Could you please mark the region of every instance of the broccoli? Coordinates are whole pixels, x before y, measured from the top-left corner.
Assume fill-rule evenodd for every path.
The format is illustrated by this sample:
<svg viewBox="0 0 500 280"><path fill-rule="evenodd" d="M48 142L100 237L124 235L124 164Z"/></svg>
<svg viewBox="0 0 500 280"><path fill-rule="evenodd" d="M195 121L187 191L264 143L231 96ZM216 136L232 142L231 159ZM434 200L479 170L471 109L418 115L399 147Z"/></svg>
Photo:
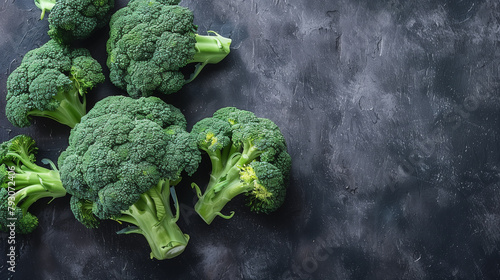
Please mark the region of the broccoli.
<svg viewBox="0 0 500 280"><path fill-rule="evenodd" d="M53 171L40 166L35 163L35 155L37 151L34 140L30 137L25 135L19 135L9 140L0 144L0 181L1 185L0 192L0 231L6 232L12 230L21 234L25 234L33 232L38 225L38 221L37 217L28 212L29 207L37 201L43 198L49 198L53 199L65 196L66 192L63 186L58 172L53 163L51 163Z"/></svg>
<svg viewBox="0 0 500 280"><path fill-rule="evenodd" d="M58 160L62 182L71 196L71 208L75 216L81 223L90 228L97 227L100 220L109 219L132 224L118 233L136 233L144 236L151 248L151 258L162 259L172 258L182 253L188 242L189 236L183 233L176 223L179 217L179 207L173 186L180 181L182 173L193 174L196 170L201 159L201 152L197 149L196 142L186 130L186 120L180 110L156 97L143 97L136 99L123 96L109 96L98 102L94 106L71 131L68 148L62 152ZM174 210L170 205L173 199Z"/></svg>
<svg viewBox="0 0 500 280"><path fill-rule="evenodd" d="M211 31L215 36L196 34L197 26L193 24L193 13L187 8L177 5L181 1L175 0L131 0L126 7L120 8L110 19L110 37L107 43L107 65L110 70L110 80L116 86L127 91L129 95L135 98L142 96L150 96L156 93L170 94L179 91L183 85L192 81L207 63L213 64L218 63L226 57L230 51L231 40ZM182 71L189 63L199 63L190 78L186 79Z"/></svg>
<svg viewBox="0 0 500 280"><path fill-rule="evenodd" d="M195 205L195 210L208 225L218 216L228 219L234 216L234 211L229 216L221 213L226 204L240 194L246 194L247 204L254 213L271 213L281 206L284 201L291 163L291 158L287 151L286 141L279 129L271 120L257 117L251 112L231 107L227 107L218 110L211 117L200 120L193 127L191 133L196 139L198 148L206 153L210 159L212 168L209 182L204 192L193 182L192 186L196 191L198 199Z"/></svg>
<svg viewBox="0 0 500 280"><path fill-rule="evenodd" d="M41 15L42 20L47 10L51 12L48 17L49 29L48 33L51 38L61 43L68 44L74 41L85 39L91 36L95 30L99 29L107 25L111 16L114 5L114 0L35 0L35 5L42 10Z"/></svg>
<svg viewBox="0 0 500 280"><path fill-rule="evenodd" d="M40 47L32 50L27 53L19 65L9 76L7 80L6 115L9 121L15 126L24 127L31 125L31 117L36 116L49 118L72 128L86 112L86 92L105 80L101 65L91 57L90 52L85 48L73 49L59 44L52 39Z"/></svg>

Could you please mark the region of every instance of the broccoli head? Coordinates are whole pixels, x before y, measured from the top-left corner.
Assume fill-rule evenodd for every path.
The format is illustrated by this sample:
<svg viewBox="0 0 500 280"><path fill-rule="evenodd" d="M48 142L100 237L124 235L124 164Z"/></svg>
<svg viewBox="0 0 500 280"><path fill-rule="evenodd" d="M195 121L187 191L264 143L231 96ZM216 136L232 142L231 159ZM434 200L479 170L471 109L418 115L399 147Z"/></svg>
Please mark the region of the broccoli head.
<svg viewBox="0 0 500 280"><path fill-rule="evenodd" d="M247 204L251 210L257 213L270 213L278 209L284 202L291 164L291 158L287 151L286 142L278 126L269 119L257 117L251 112L231 107L226 107L215 112L212 117L202 119L194 125L191 134L196 138L198 148L209 156L212 168L209 182L204 192L195 184L191 184L198 194L198 200L195 206L195 210L208 225L217 217L230 218L235 214L225 215L221 213L226 204L240 194L246 194Z"/></svg>
<svg viewBox="0 0 500 280"><path fill-rule="evenodd" d="M35 0L35 5L42 10L41 15L41 19L43 19L46 11L51 11L48 17L49 27L49 36L60 43L68 44L74 41L89 38L94 32L94 31L107 25L111 16L114 5L114 0Z"/></svg>
<svg viewBox="0 0 500 280"><path fill-rule="evenodd" d="M105 80L101 65L91 57L90 52L83 48L75 49L59 44L52 39L40 47L32 50L27 53L19 65L9 76L7 80L7 93L6 116L13 125L20 127L26 127L31 125L31 117L36 116L49 118L73 128L86 112L86 92Z"/></svg>
<svg viewBox="0 0 500 280"><path fill-rule="evenodd" d="M0 193L0 230L5 232L14 230L16 233L25 234L33 232L38 225L38 221L37 217L28 212L29 207L37 201L43 198L49 198L53 199L65 196L66 192L62 185L59 174L52 163L53 171L35 164L35 154L37 150L35 142L31 137L24 135L19 135L9 140L0 144L0 180L1 184Z"/></svg>
<svg viewBox="0 0 500 280"><path fill-rule="evenodd" d="M190 175L195 172L201 159L201 155L194 140L186 130L186 121L180 110L156 97L143 97L136 99L123 96L110 96L98 102L94 106L71 131L68 148L61 153L58 162L60 166L61 179L67 190L72 195L71 208L76 218L89 228L96 227L101 219L111 219L131 224L132 226L118 233L140 233L147 239L152 251L150 256L159 259L172 258L182 253L190 237L180 230L176 223L179 217L179 209L173 186L179 182L183 171ZM175 209L170 208L172 198Z"/></svg>
<svg viewBox="0 0 500 280"><path fill-rule="evenodd" d="M177 5L181 1L141 0L131 0L127 6L120 9L110 18L110 37L107 43L107 49L108 55L107 64L110 70L110 81L118 87L127 91L129 95L135 98L142 96L150 96L156 92L165 94L169 94L179 91L183 85L193 80L207 63L215 64L224 59L230 51L231 40L212 32L216 36L202 35L196 34L197 26L193 24L193 13L187 8ZM198 63L191 77L187 79L181 71L188 63Z"/></svg>

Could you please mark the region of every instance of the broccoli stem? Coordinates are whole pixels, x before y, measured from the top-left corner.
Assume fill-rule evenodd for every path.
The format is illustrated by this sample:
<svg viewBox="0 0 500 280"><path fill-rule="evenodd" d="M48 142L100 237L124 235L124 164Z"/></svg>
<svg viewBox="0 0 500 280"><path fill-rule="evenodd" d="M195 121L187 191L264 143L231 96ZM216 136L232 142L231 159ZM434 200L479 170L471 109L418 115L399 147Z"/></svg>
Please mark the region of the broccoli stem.
<svg viewBox="0 0 500 280"><path fill-rule="evenodd" d="M6 161L3 162L6 166L11 167L15 167L16 176L18 176L20 171L21 172L25 171L24 172L28 171L37 172L43 173L46 169L40 166L39 166L31 161L27 151L24 150L25 147L21 147L20 151L6 153L6 157L11 157L15 159L16 160Z"/></svg>
<svg viewBox="0 0 500 280"><path fill-rule="evenodd" d="M211 163L212 171L210 177L210 181L218 179L217 178L219 173L223 171L224 167L224 163L221 159L221 151L219 150L211 151L207 149L208 150L205 150L209 156Z"/></svg>
<svg viewBox="0 0 500 280"><path fill-rule="evenodd" d="M32 110L27 114L31 116L46 117L73 128L79 123L81 119L86 113L86 99L84 94L80 100L79 89L75 86L70 90L61 90L56 94L54 98L60 102L60 106L56 110L52 111L48 111Z"/></svg>
<svg viewBox="0 0 500 280"><path fill-rule="evenodd" d="M49 197L53 199L65 196L66 195L66 191L62 184L60 177L59 172L55 170L50 170L39 166L31 162L21 155L19 158L23 165L17 166L12 163L8 166L16 166L15 170L15 174L9 186L15 190L14 198L14 202L17 207L20 207L25 215L32 204L41 199Z"/></svg>
<svg viewBox="0 0 500 280"><path fill-rule="evenodd" d="M214 64L218 63L224 59L230 52L230 47L232 40L224 37L220 35L213 31L208 32L215 34L215 36L195 34L196 43L195 44L195 48L196 52L194 56L188 63L199 63L196 68L194 72L186 83L193 81L198 75L206 64Z"/></svg>
<svg viewBox="0 0 500 280"><path fill-rule="evenodd" d="M46 12L52 10L56 2L56 0L35 0L34 2L37 7L42 10L40 19L42 20L43 19Z"/></svg>
<svg viewBox="0 0 500 280"><path fill-rule="evenodd" d="M212 167L212 171L210 176L210 180L203 195L198 186L193 185L198 194L198 200L195 206L195 210L208 225L218 216L227 219L232 218L234 211L230 212L230 215L225 215L221 212L227 203L235 197L241 194L252 190L254 186L242 182L240 178L241 167L248 164L260 156L260 151L250 143L244 143L243 148L243 152L239 153L234 146L227 147L219 154L225 158L225 162L221 157L217 161L211 154ZM220 161L224 163L216 168L213 165L214 161L219 164Z"/></svg>
<svg viewBox="0 0 500 280"><path fill-rule="evenodd" d="M142 234L146 239L149 244L152 251L150 256L159 260L174 258L183 252L189 240L189 235L183 233L177 225L180 214L180 209L176 199L173 195L176 210L174 214L170 206L170 182L166 180L161 180L157 185L141 195L140 199L127 210L122 212L122 216L114 219L116 220L129 223L137 227L125 229L117 233L129 234L132 233Z"/></svg>

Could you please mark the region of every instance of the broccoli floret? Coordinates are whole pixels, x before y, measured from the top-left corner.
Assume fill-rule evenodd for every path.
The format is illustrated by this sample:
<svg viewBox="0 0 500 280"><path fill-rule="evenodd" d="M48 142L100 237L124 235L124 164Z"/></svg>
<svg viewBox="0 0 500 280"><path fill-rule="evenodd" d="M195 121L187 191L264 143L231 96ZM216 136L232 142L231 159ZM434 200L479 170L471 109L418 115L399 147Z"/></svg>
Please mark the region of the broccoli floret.
<svg viewBox="0 0 500 280"><path fill-rule="evenodd" d="M107 25L111 16L114 5L114 0L35 0L35 5L42 10L41 15L42 20L47 10L51 12L48 17L49 29L48 33L51 38L63 44L68 44L74 41L88 38L97 30Z"/></svg>
<svg viewBox="0 0 500 280"><path fill-rule="evenodd" d="M35 142L31 137L24 135L18 135L10 140L0 144L0 179L1 183L0 196L0 230L5 232L13 230L21 234L25 234L33 232L38 225L38 221L37 217L28 212L29 207L37 201L43 198L49 198L53 199L65 196L66 192L60 179L59 173L52 163L53 171L35 164L35 154L37 150Z"/></svg>
<svg viewBox="0 0 500 280"><path fill-rule="evenodd" d="M70 133L68 148L62 152L58 160L62 181L68 192L73 195L71 205L75 217L86 226L90 228L98 226L100 220L110 219L133 224L119 233L138 233L145 237L151 248L151 257L159 260L175 257L183 251L190 237L181 231L176 222L179 217L179 207L172 187L178 183L184 171L188 176L195 172L201 159L201 154L196 145L195 141L186 130L186 121L180 110L156 97L142 97L138 99L122 96L112 96L99 101ZM171 197L174 202L175 210L170 209Z"/></svg>
<svg viewBox="0 0 500 280"><path fill-rule="evenodd" d="M202 119L194 125L191 133L197 140L198 147L209 156L212 168L209 182L204 192L194 183L192 185L198 196L198 200L195 206L195 210L208 225L218 216L228 219L234 216L234 211L229 216L220 213L227 203L240 194L245 194L247 198L247 204L252 212L268 214L278 209L284 202L291 163L291 158L287 151L286 141L277 125L268 119L257 117L251 112L231 107L227 107L217 110L212 117Z"/></svg>
<svg viewBox="0 0 500 280"><path fill-rule="evenodd" d="M36 116L49 118L73 128L86 112L86 93L95 86L105 80L101 65L91 57L90 52L85 48L75 49L61 45L51 40L40 47L27 52L20 65L9 75L7 82L7 93L6 116L13 125L20 127L26 127L31 125L31 117Z"/></svg>
<svg viewBox="0 0 500 280"><path fill-rule="evenodd" d="M127 6L120 9L113 15L110 21L110 37L107 43L107 49L108 55L107 64L110 70L110 81L118 87L127 91L129 95L135 98L152 95L156 92L165 94L169 94L179 91L183 85L192 81L207 63L213 64L218 63L226 57L230 51L231 40L213 32L213 36L196 34L197 26L193 24L193 13L187 8L177 5L179 1L139 0L131 0ZM181 71L189 63L198 63L191 77L187 79Z"/></svg>

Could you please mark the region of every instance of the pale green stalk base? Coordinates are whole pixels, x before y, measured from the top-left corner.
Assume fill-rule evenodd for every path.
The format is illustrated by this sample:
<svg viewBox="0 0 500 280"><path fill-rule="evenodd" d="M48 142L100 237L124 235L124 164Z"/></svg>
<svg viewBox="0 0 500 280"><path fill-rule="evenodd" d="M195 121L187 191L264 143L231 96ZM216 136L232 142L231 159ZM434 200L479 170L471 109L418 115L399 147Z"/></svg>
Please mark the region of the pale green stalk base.
<svg viewBox="0 0 500 280"><path fill-rule="evenodd" d="M177 200L173 195L174 202L176 207L175 215L170 206L170 186L168 181L162 180L157 185L141 195L140 199L126 211L122 211L122 215L114 220L130 223L136 227L130 227L118 232L120 234L126 234L135 233L143 235L146 239L151 249L150 257L161 260L174 258L182 253L187 245L190 238L189 235L183 233L180 228L176 225L180 215L180 210Z"/></svg>

